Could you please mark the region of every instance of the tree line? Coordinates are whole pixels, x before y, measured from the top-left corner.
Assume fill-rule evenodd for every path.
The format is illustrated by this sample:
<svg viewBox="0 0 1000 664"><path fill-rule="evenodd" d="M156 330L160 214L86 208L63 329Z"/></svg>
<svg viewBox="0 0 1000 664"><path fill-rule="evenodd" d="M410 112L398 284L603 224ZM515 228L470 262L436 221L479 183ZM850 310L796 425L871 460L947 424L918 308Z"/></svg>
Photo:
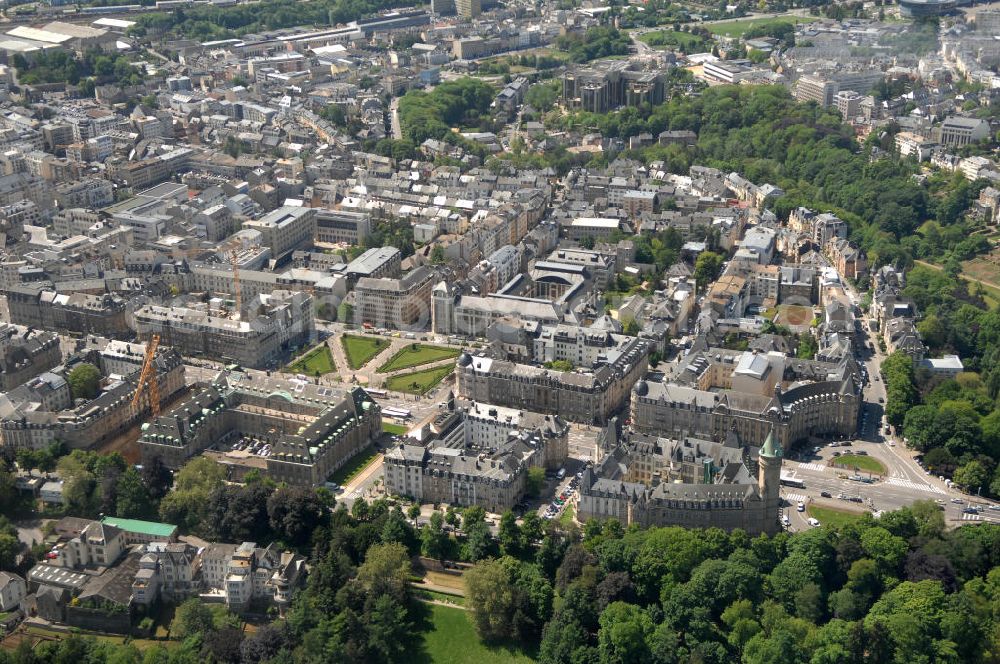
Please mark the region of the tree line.
<svg viewBox="0 0 1000 664"><path fill-rule="evenodd" d="M481 640L536 655L541 664L707 663L784 664L877 664L990 661L998 645L997 617L1000 613L1000 526L984 523L946 531L943 514L935 503L927 500L877 518L867 515L844 525L754 538L739 530L625 527L614 519L563 529L550 522L530 535L512 518L489 543L493 550L465 575L467 610ZM339 507L313 534L307 586L297 593L285 617L247 637L223 614L216 615L195 600L179 607L175 623L181 642L140 651L131 645L116 646L79 636L0 654L0 663L83 661L146 662L428 662L419 635L432 627L419 590L413 588L411 557L421 550L423 538L398 507L381 500L350 511Z"/></svg>

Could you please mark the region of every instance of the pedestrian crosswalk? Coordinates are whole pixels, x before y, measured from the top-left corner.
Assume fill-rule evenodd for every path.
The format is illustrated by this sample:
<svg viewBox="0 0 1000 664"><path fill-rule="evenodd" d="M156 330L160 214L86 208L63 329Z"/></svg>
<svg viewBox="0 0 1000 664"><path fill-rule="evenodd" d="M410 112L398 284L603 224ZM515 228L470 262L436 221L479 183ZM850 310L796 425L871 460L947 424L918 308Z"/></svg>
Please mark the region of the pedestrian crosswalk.
<svg viewBox="0 0 1000 664"><path fill-rule="evenodd" d="M797 467L801 470L805 470L809 471L820 472L824 471L828 467L824 465L816 463L799 463Z"/></svg>
<svg viewBox="0 0 1000 664"><path fill-rule="evenodd" d="M895 477L891 477L886 480L886 483L890 485L899 486L911 489L925 491L933 493L943 494L947 493L944 489L928 484L920 482L916 482L906 479Z"/></svg>
<svg viewBox="0 0 1000 664"><path fill-rule="evenodd" d="M791 503L804 502L808 497L804 494L799 494L787 493L783 495L784 499Z"/></svg>
<svg viewBox="0 0 1000 664"><path fill-rule="evenodd" d="M961 520L966 521L977 521L982 520L982 516L980 514L964 513L964 511L961 515Z"/></svg>

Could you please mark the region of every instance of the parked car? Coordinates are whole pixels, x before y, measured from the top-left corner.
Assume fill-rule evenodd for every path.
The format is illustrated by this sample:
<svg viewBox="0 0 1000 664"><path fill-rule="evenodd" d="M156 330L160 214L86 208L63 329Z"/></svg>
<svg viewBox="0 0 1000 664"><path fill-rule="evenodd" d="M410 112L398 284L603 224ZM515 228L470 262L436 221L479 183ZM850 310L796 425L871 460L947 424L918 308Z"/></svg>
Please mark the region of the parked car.
<svg viewBox="0 0 1000 664"><path fill-rule="evenodd" d="M817 519L810 517L807 521L810 526L815 527L819 527L820 523Z"/></svg>

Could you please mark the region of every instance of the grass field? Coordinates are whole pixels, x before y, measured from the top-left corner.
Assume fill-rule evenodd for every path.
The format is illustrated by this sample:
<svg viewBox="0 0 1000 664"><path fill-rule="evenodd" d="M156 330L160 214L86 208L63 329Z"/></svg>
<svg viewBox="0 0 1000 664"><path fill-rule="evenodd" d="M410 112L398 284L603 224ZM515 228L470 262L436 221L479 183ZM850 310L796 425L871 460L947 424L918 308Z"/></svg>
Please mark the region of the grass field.
<svg viewBox="0 0 1000 664"><path fill-rule="evenodd" d="M984 298L993 309L1000 305L1000 265L995 264L989 258L978 257L961 263L963 277L967 277L971 280L979 280L970 284L970 292L975 292L977 284L984 292ZM989 257L996 258L998 254L994 251Z"/></svg>
<svg viewBox="0 0 1000 664"><path fill-rule="evenodd" d="M826 525L836 527L847 525L861 518L862 513L821 506L814 504L810 504L807 508L807 512L809 516L818 520L821 525Z"/></svg>
<svg viewBox="0 0 1000 664"><path fill-rule="evenodd" d="M852 454L848 454L840 457L835 460L835 464L852 468L856 467L861 470L874 473L885 474L886 470L885 465L876 459L869 456L861 456Z"/></svg>
<svg viewBox="0 0 1000 664"><path fill-rule="evenodd" d="M330 349L324 342L322 345L315 348L298 358L288 365L287 370L294 373L301 373L307 376L316 376L336 372L336 367Z"/></svg>
<svg viewBox="0 0 1000 664"><path fill-rule="evenodd" d="M383 422L382 428L384 432L393 435L404 435L407 431L407 427L401 425Z"/></svg>
<svg viewBox="0 0 1000 664"><path fill-rule="evenodd" d="M424 577L426 581L434 585L454 589L459 594L464 594L465 589L463 576L433 571L427 571Z"/></svg>
<svg viewBox="0 0 1000 664"><path fill-rule="evenodd" d="M356 476L377 457L378 453L373 447L369 446L364 449L347 461L347 463L331 475L329 480L340 485L344 485Z"/></svg>
<svg viewBox="0 0 1000 664"><path fill-rule="evenodd" d="M722 23L710 24L706 26L711 33L718 35L723 35L736 38L740 37L751 28L779 23L799 23L810 22L816 19L811 18L792 16L780 16L782 17L762 18L755 19L751 18L724 22Z"/></svg>
<svg viewBox="0 0 1000 664"><path fill-rule="evenodd" d="M488 647L480 642L467 611L461 609L438 605L429 606L433 628L425 633L423 643L428 660L435 664L529 664L535 660L518 650L501 647Z"/></svg>
<svg viewBox="0 0 1000 664"><path fill-rule="evenodd" d="M397 375L389 378L386 383L386 388L389 390L420 395L426 394L437 385L454 370L454 366L450 365L420 371Z"/></svg>
<svg viewBox="0 0 1000 664"><path fill-rule="evenodd" d="M341 340L347 359L351 369L359 369L365 365L373 358L389 346L390 342L384 339L373 337L350 335L345 334Z"/></svg>
<svg viewBox="0 0 1000 664"><path fill-rule="evenodd" d="M39 626L31 625L17 632L26 636L49 640L61 640L72 633L47 629ZM131 638L127 641L141 651L159 645L169 648L178 644L176 641L166 641ZM95 634L82 630L74 633L81 635L91 636L98 641L121 645L126 644L126 637Z"/></svg>
<svg viewBox="0 0 1000 664"><path fill-rule="evenodd" d="M461 353L459 349L415 343L401 349L383 365L377 369L377 373L387 373L456 357Z"/></svg>

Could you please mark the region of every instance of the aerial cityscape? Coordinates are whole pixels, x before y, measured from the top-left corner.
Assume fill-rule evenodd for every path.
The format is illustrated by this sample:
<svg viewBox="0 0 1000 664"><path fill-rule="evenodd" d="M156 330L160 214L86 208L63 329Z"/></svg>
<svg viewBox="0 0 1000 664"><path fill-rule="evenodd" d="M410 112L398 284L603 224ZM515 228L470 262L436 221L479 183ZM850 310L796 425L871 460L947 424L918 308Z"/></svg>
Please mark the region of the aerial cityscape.
<svg viewBox="0 0 1000 664"><path fill-rule="evenodd" d="M5 0L0 18L0 663L237 664L330 662L448 664L921 664L998 662L1000 649L1000 5L959 0L770 0L727 2L652 0L141 0Z"/></svg>

